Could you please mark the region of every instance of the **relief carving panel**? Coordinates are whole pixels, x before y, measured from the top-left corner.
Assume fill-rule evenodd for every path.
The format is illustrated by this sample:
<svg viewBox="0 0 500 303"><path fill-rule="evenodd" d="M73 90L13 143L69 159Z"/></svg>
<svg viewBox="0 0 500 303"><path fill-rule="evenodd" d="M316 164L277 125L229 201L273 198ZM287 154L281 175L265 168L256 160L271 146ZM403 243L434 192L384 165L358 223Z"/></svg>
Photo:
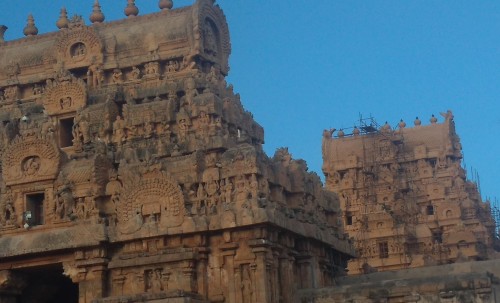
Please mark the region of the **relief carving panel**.
<svg viewBox="0 0 500 303"><path fill-rule="evenodd" d="M163 227L174 227L179 226L183 223L184 217L184 199L183 194L179 186L175 180L162 171L156 169L152 171L144 173L141 178L140 174L132 174L129 169L127 173L125 171L123 192L120 196L121 200L117 206L117 219L122 233L132 233L139 230L146 223L158 224Z"/></svg>
<svg viewBox="0 0 500 303"><path fill-rule="evenodd" d="M59 168L60 158L60 154L57 148L50 142L41 138L29 137L23 140L18 136L12 143L6 151L3 158L3 177L7 185L31 182L56 178Z"/></svg>

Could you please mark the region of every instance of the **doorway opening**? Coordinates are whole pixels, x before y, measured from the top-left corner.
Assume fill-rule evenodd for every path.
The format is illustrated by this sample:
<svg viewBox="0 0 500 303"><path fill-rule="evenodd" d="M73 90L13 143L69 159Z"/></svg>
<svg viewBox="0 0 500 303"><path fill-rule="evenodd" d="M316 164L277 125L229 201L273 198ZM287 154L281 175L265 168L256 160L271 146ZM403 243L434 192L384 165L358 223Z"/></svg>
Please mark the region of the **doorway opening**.
<svg viewBox="0 0 500 303"><path fill-rule="evenodd" d="M17 301L19 303L53 303L57 302L74 303L78 303L79 298L78 285L72 282L71 279L64 275L62 264L51 264L53 265L42 266L16 270L16 272L23 276L26 282L26 286L23 290Z"/></svg>

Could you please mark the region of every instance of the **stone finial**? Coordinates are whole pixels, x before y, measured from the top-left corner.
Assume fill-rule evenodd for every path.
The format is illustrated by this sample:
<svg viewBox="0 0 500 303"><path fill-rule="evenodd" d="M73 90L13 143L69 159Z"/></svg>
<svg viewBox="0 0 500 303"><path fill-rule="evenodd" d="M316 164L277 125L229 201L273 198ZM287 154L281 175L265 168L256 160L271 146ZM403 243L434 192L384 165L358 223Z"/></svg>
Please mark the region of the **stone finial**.
<svg viewBox="0 0 500 303"><path fill-rule="evenodd" d="M64 29L69 27L69 21L66 8L63 7L60 12L60 16L56 23L56 26L60 29Z"/></svg>
<svg viewBox="0 0 500 303"><path fill-rule="evenodd" d="M27 24L23 31L24 35L27 36L33 36L38 34L38 29L35 25L35 21L33 16L31 13L28 17L27 22Z"/></svg>
<svg viewBox="0 0 500 303"><path fill-rule="evenodd" d="M421 121L418 116L417 116L414 121L414 125L416 126L420 126L422 122Z"/></svg>
<svg viewBox="0 0 500 303"><path fill-rule="evenodd" d="M95 0L92 13L89 18L90 22L93 23L102 23L105 19L105 17L103 13L102 12L101 7L98 0Z"/></svg>
<svg viewBox="0 0 500 303"><path fill-rule="evenodd" d="M337 134L338 137L341 138L345 136L345 134L343 130L344 129L340 129Z"/></svg>
<svg viewBox="0 0 500 303"><path fill-rule="evenodd" d="M360 130L356 127L358 126L354 126L354 128L352 132L353 135L356 136L360 135Z"/></svg>
<svg viewBox="0 0 500 303"><path fill-rule="evenodd" d="M402 128L406 127L406 123L402 120L404 119L400 119L400 123L399 121L398 126L400 129L404 129Z"/></svg>
<svg viewBox="0 0 500 303"><path fill-rule="evenodd" d="M160 0L158 5L161 10L168 10L172 9L173 5L173 1L171 0Z"/></svg>
<svg viewBox="0 0 500 303"><path fill-rule="evenodd" d="M381 127L381 131L383 132L387 132L390 131L391 127L388 123L387 120L384 125Z"/></svg>
<svg viewBox="0 0 500 303"><path fill-rule="evenodd" d="M4 35L6 31L8 28L8 27L4 25L0 25L0 43L4 43L5 42L4 37Z"/></svg>
<svg viewBox="0 0 500 303"><path fill-rule="evenodd" d="M124 11L126 16L129 17L137 16L139 14L139 10L137 6L135 4L135 0L128 0L128 2L127 6Z"/></svg>
<svg viewBox="0 0 500 303"><path fill-rule="evenodd" d="M436 124L437 123L437 119L434 115L433 113L430 119L431 124Z"/></svg>

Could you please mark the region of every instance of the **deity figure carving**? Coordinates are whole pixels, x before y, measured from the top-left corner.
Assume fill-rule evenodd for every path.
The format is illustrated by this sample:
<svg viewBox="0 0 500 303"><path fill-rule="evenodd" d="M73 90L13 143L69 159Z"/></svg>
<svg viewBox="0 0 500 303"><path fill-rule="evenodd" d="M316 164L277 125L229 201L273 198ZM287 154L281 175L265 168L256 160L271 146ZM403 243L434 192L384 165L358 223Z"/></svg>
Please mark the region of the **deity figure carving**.
<svg viewBox="0 0 500 303"><path fill-rule="evenodd" d="M91 138L90 131L89 118L89 114L83 114L80 112L75 116L74 120L73 131L72 129L73 135L73 141L75 145L77 145L82 142L83 144L87 144L90 142Z"/></svg>
<svg viewBox="0 0 500 303"><path fill-rule="evenodd" d="M43 94L44 90L44 87L42 85L36 84L35 84L32 89L33 95L37 96Z"/></svg>
<svg viewBox="0 0 500 303"><path fill-rule="evenodd" d="M167 110L169 114L173 115L173 114L177 109L177 100L178 102L176 91L174 90L170 90L167 97Z"/></svg>
<svg viewBox="0 0 500 303"><path fill-rule="evenodd" d="M140 69L135 66L131 69L133 70L129 73L129 79L132 80L139 80L141 75L141 73Z"/></svg>
<svg viewBox="0 0 500 303"><path fill-rule="evenodd" d="M37 156L31 156L33 157L29 157L23 161L22 168L23 174L26 176L32 176L36 174L39 170L40 169L41 161L39 157Z"/></svg>
<svg viewBox="0 0 500 303"><path fill-rule="evenodd" d="M113 84L123 83L123 74L121 70L119 69L114 69L113 72L111 80Z"/></svg>
<svg viewBox="0 0 500 303"><path fill-rule="evenodd" d="M74 58L85 57L87 51L86 48L85 44L84 44L80 42L75 44L71 47L71 48L70 52L73 59Z"/></svg>
<svg viewBox="0 0 500 303"><path fill-rule="evenodd" d="M16 100L18 98L19 94L19 88L16 86L9 86L4 89L4 96L5 100L12 101Z"/></svg>
<svg viewBox="0 0 500 303"><path fill-rule="evenodd" d="M170 60L167 64L167 74L174 73L178 71L180 66L178 61L176 60Z"/></svg>
<svg viewBox="0 0 500 303"><path fill-rule="evenodd" d="M233 200L233 196L234 188L233 183L229 180L231 179L226 179L225 182L225 190L224 194L225 198L225 202L228 203L234 202Z"/></svg>
<svg viewBox="0 0 500 303"><path fill-rule="evenodd" d="M197 67L197 62L196 60L197 54L190 54L188 55L183 57L182 68L188 70L196 69Z"/></svg>
<svg viewBox="0 0 500 303"><path fill-rule="evenodd" d="M205 189L208 196L208 200L207 207L210 208L211 206L215 206L218 202L219 199L218 192L220 184L215 180L210 180L210 181L206 183Z"/></svg>
<svg viewBox="0 0 500 303"><path fill-rule="evenodd" d="M113 124L111 121L110 113L106 111L104 114L103 122L99 131L99 135L102 140L106 143L110 143L110 138L113 132Z"/></svg>
<svg viewBox="0 0 500 303"><path fill-rule="evenodd" d="M72 212L74 208L74 200L69 184L64 184L66 185L61 186L57 192L54 198L55 202L55 207L54 212L55 218L59 220L67 218Z"/></svg>
<svg viewBox="0 0 500 303"><path fill-rule="evenodd" d="M110 196L110 198L113 208L113 215L116 217L118 206L120 199L120 193L122 189L122 184L119 179L117 174L116 171L112 170L109 172L109 176L110 180L106 186L105 192L107 196Z"/></svg>
<svg viewBox="0 0 500 303"><path fill-rule="evenodd" d="M254 302L253 297L253 291L254 293L253 286L252 276L251 274L250 267L247 263L247 265L242 266L241 273L241 288L243 303L249 303Z"/></svg>
<svg viewBox="0 0 500 303"><path fill-rule="evenodd" d="M184 101L182 105L184 106L191 107L194 101L194 97L198 96L198 90L196 89L196 85L194 79L190 78L186 80L185 85L185 92Z"/></svg>
<svg viewBox="0 0 500 303"><path fill-rule="evenodd" d="M160 292L164 290L163 279L163 274L162 269L158 268L157 269L151 270L146 271L145 276L146 274L145 281L145 288L146 292L156 293Z"/></svg>
<svg viewBox="0 0 500 303"><path fill-rule="evenodd" d="M218 52L217 42L217 38L214 27L213 26L211 22L207 20L205 24L204 37L204 49L205 53L210 54L214 56L217 56Z"/></svg>
<svg viewBox="0 0 500 303"><path fill-rule="evenodd" d="M102 68L102 65L98 64L94 64L89 67L87 74L88 81L88 85L94 88L98 88L99 87L103 84L104 80L104 72Z"/></svg>
<svg viewBox="0 0 500 303"><path fill-rule="evenodd" d="M62 97L59 101L60 107L61 110L71 108L73 104L72 98L71 96L67 96L63 98Z"/></svg>
<svg viewBox="0 0 500 303"><path fill-rule="evenodd" d="M114 142L119 145L124 144L122 143L126 141L125 128L125 122L119 114L116 118L115 122L113 124L113 142Z"/></svg>
<svg viewBox="0 0 500 303"><path fill-rule="evenodd" d="M252 199L256 199L258 198L259 184L257 179L256 174L252 174L250 178L249 186L251 197L252 195Z"/></svg>
<svg viewBox="0 0 500 303"><path fill-rule="evenodd" d="M95 204L92 197L80 197L76 201L72 211L72 215L76 216L76 218L84 220L89 219L96 209L95 208Z"/></svg>
<svg viewBox="0 0 500 303"><path fill-rule="evenodd" d="M148 62L150 63L146 63L144 67L145 67L145 76L148 77L159 77L160 73L159 72L159 63L157 62Z"/></svg>
<svg viewBox="0 0 500 303"><path fill-rule="evenodd" d="M8 227L9 226L13 226L16 224L17 218L16 212L14 206L13 198L12 197L12 193L9 191L2 191L2 194L0 198L0 227L4 226Z"/></svg>
<svg viewBox="0 0 500 303"><path fill-rule="evenodd" d="M145 121L143 126L144 134L144 138L151 138L154 134L155 130L155 126L153 122L152 123L149 119Z"/></svg>
<svg viewBox="0 0 500 303"><path fill-rule="evenodd" d="M236 180L235 198L237 202L243 202L247 200L249 192L248 191L248 187L246 178L242 175L239 175Z"/></svg>
<svg viewBox="0 0 500 303"><path fill-rule="evenodd" d="M180 142L187 140L188 133L191 125L191 121L189 117L189 116L185 110L181 109L178 114L177 117L178 134L179 140Z"/></svg>

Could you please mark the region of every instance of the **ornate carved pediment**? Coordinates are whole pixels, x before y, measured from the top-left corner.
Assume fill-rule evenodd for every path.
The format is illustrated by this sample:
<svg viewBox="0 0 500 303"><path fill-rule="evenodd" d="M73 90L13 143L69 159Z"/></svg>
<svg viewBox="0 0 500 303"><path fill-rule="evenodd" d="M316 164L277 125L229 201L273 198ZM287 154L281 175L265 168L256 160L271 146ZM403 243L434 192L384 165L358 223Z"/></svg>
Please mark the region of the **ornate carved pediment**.
<svg viewBox="0 0 500 303"><path fill-rule="evenodd" d="M73 68L87 66L91 65L93 63L98 63L102 62L103 54L103 43L93 28L86 26L78 20L76 19L71 21L70 29L61 32L61 37L56 41L55 48L55 52L57 55L58 62L64 62L65 66L69 68Z"/></svg>
<svg viewBox="0 0 500 303"><path fill-rule="evenodd" d="M231 46L229 36L229 32L227 23L223 21L225 18L223 12L218 6L214 6L212 1L197 1L194 12L197 17L194 26L199 35L195 35L195 47L207 58L219 64L223 74L227 74L229 70L228 59L231 52Z"/></svg>
<svg viewBox="0 0 500 303"><path fill-rule="evenodd" d="M82 80L78 79L66 71L61 69L57 74L55 80L47 85L45 97L43 103L45 109L49 115L53 115L62 114L70 112L75 112L76 110L85 106L87 99L87 93L85 84Z"/></svg>
<svg viewBox="0 0 500 303"><path fill-rule="evenodd" d="M30 137L24 138L20 137L16 137L7 149L3 158L3 177L7 185L26 183L51 179L55 179L59 170L60 158L60 152L50 141L36 137Z"/></svg>
<svg viewBox="0 0 500 303"><path fill-rule="evenodd" d="M132 233L139 230L145 223L154 223L158 224L162 227L176 227L182 225L184 218L184 199L183 194L177 182L165 172L155 168L142 173L133 173L138 168L126 167L123 162L120 167L120 174L124 182L123 187L123 191L120 195L120 201L117 207L117 217L119 226L122 233Z"/></svg>

